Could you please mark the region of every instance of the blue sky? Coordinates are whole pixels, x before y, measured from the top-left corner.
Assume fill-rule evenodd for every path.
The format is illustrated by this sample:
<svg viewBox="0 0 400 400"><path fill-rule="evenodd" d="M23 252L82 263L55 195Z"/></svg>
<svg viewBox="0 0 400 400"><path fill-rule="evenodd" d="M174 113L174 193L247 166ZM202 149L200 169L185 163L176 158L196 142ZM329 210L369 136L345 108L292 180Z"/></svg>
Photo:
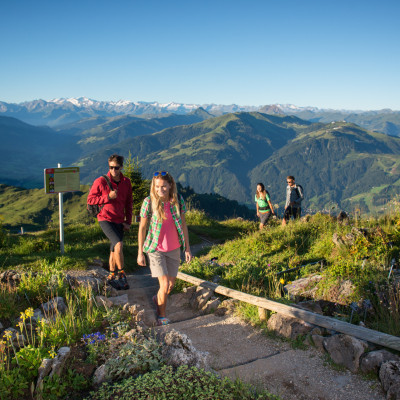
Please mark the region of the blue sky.
<svg viewBox="0 0 400 400"><path fill-rule="evenodd" d="M297 1L243 0L183 1L89 0L49 1L16 0L3 2L0 6L0 101L19 103L26 100L84 96L98 100L116 100L174 102L201 104L212 103L220 104L261 105L278 103L325 108L364 110L388 108L400 110L400 45L400 1L340 0Z"/></svg>

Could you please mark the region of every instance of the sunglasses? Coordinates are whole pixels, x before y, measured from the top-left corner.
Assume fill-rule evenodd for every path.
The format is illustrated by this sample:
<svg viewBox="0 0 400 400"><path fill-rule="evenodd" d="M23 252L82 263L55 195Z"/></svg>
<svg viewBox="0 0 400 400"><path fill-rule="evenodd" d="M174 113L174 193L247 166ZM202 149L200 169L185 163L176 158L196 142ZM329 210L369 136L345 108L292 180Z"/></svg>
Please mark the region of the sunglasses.
<svg viewBox="0 0 400 400"><path fill-rule="evenodd" d="M169 175L168 174L168 172L166 171L158 171L154 172L154 177L163 176Z"/></svg>
<svg viewBox="0 0 400 400"><path fill-rule="evenodd" d="M122 167L119 166L109 166L109 169L112 170L113 169L117 171Z"/></svg>

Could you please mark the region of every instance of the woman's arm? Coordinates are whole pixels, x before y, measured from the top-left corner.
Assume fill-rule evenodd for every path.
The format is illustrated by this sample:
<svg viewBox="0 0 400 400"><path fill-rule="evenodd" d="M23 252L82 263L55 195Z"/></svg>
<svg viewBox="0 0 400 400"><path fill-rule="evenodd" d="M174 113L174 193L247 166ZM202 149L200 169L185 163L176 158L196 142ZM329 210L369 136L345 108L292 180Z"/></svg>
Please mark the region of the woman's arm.
<svg viewBox="0 0 400 400"><path fill-rule="evenodd" d="M182 228L184 236L185 244L185 250L184 248L185 254L185 260L186 262L190 262L193 257L191 253L189 241L189 237L188 230L184 214L183 213L181 214Z"/></svg>
<svg viewBox="0 0 400 400"><path fill-rule="evenodd" d="M147 225L147 218L141 217L138 232L138 252L137 261L138 265L145 266L146 266L146 260L143 251L143 246L145 238Z"/></svg>
<svg viewBox="0 0 400 400"><path fill-rule="evenodd" d="M270 207L272 214L274 214L275 216L275 214L272 204L270 200L268 200L268 203Z"/></svg>

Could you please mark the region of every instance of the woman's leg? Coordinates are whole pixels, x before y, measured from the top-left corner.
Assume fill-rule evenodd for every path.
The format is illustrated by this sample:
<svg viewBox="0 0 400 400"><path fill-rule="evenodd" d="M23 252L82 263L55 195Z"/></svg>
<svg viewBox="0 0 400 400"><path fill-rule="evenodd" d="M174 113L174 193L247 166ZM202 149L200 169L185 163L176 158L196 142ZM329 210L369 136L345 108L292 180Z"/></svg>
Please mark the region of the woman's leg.
<svg viewBox="0 0 400 400"><path fill-rule="evenodd" d="M166 311L167 297L170 290L169 289L170 284L169 282L169 278L167 275L163 275L165 276L158 277L159 283L159 290L157 294L157 302L159 310L159 317L165 317L166 315Z"/></svg>
<svg viewBox="0 0 400 400"><path fill-rule="evenodd" d="M167 299L172 290L173 289L176 278L165 275L166 276L158 277L160 287L158 292L157 295L157 302L159 310L159 317L166 317L166 313Z"/></svg>

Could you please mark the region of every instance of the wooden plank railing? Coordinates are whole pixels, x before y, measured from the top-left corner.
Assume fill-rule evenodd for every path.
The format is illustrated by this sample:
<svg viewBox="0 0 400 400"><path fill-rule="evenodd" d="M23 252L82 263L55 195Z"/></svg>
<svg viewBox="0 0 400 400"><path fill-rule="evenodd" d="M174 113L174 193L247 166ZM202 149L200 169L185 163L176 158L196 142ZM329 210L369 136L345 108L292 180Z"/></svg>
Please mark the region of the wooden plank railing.
<svg viewBox="0 0 400 400"><path fill-rule="evenodd" d="M248 294L197 278L181 272L178 272L177 278L195 285L208 288L219 294L229 297L266 309L289 316L297 318L310 323L332 330L350 335L385 347L400 351L400 337L387 334L352 324L329 317L324 316L294 307L282 304L274 301Z"/></svg>

